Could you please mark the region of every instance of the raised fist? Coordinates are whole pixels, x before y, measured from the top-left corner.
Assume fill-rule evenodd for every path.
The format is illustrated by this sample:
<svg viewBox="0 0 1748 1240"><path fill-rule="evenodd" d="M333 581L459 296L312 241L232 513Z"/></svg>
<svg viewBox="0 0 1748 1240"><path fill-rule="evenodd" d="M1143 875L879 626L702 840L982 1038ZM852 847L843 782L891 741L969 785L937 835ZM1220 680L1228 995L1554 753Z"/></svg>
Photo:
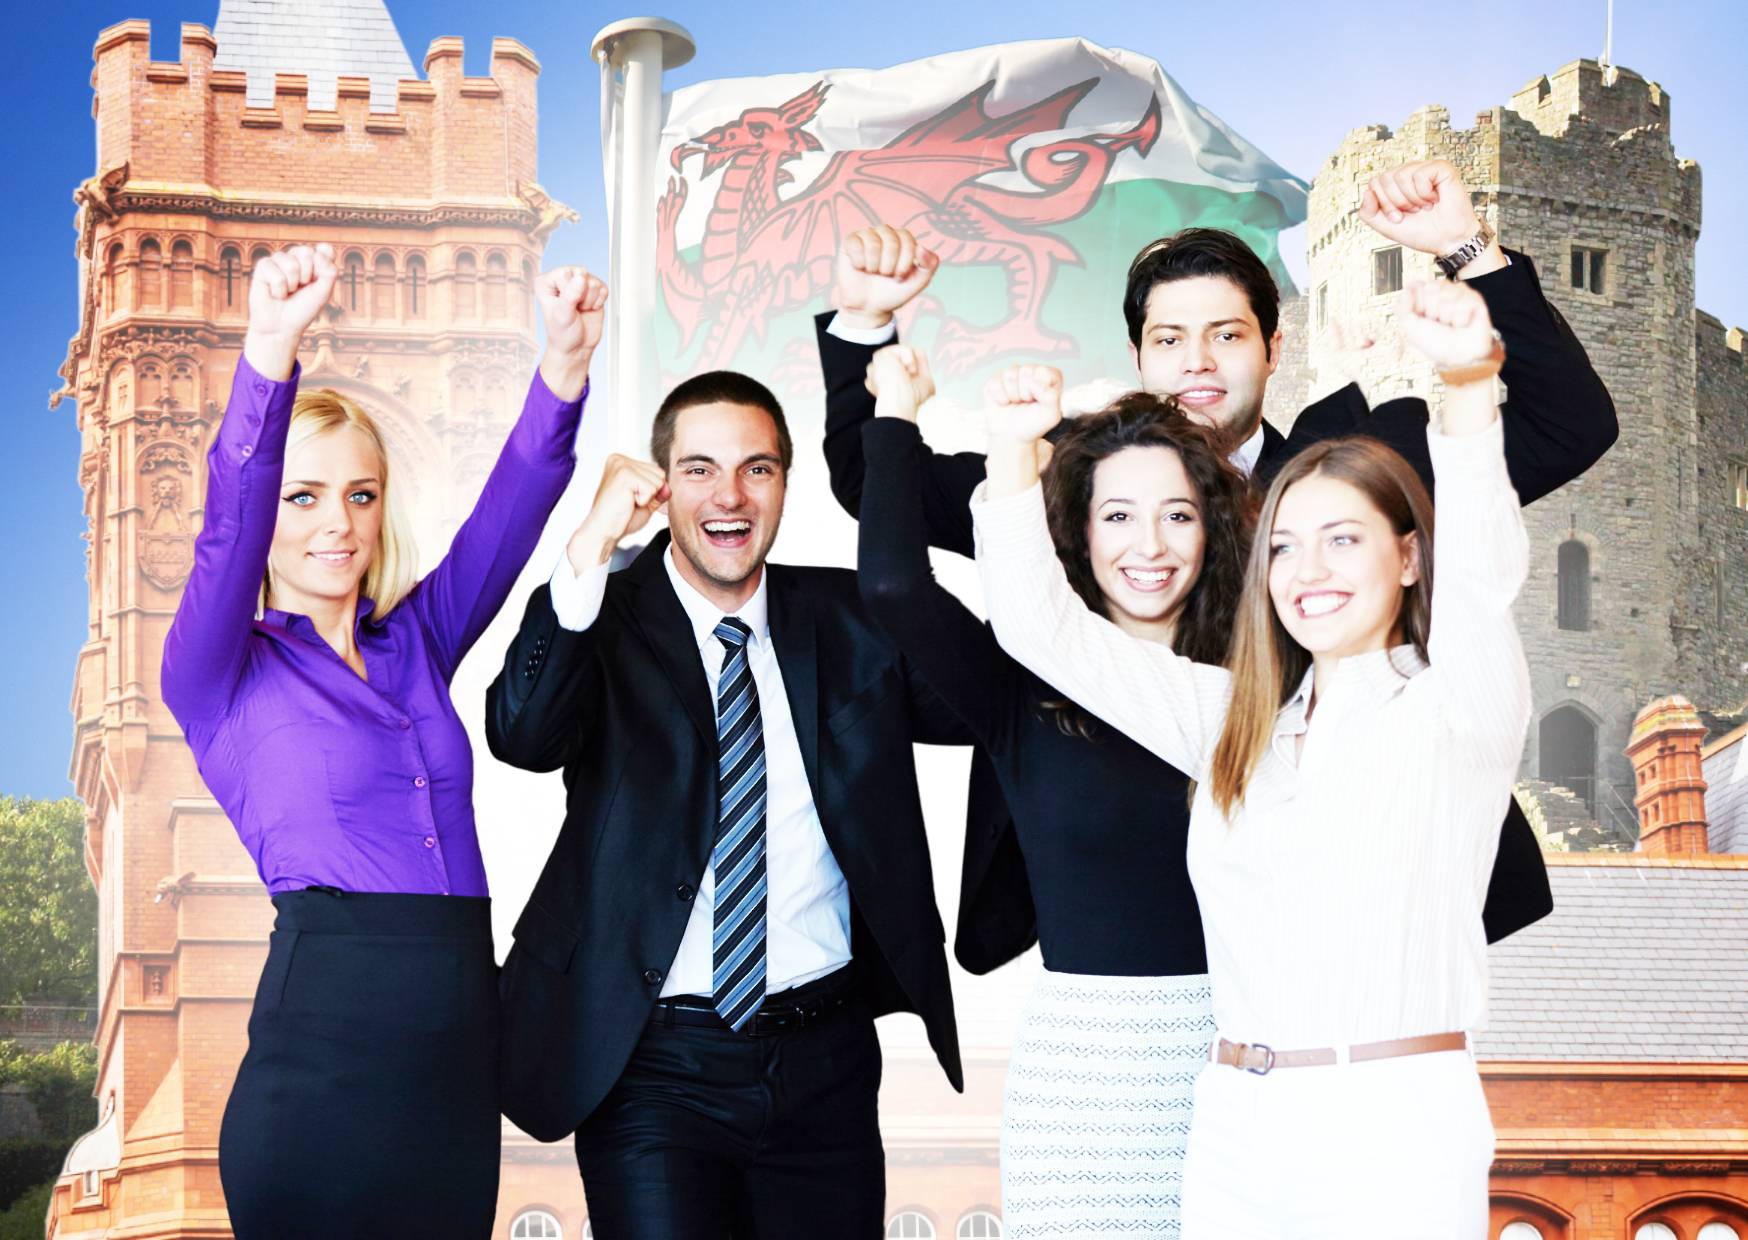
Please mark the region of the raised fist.
<svg viewBox="0 0 1748 1240"><path fill-rule="evenodd" d="M658 465L614 453L608 459L590 511L570 541L568 551L574 568L579 574L607 561L613 550L621 541L642 529L655 514L664 510L669 492L665 473Z"/></svg>
<svg viewBox="0 0 1748 1240"><path fill-rule="evenodd" d="M926 356L911 346L899 344L885 347L875 354L867 369L865 386L876 398L875 413L876 417L896 417L915 423L920 406L935 394L935 386Z"/></svg>
<svg viewBox="0 0 1748 1240"><path fill-rule="evenodd" d="M315 246L297 245L267 256L254 266L249 292L249 319L244 352L252 367L265 377L282 381L290 376L300 338L330 298L338 275L332 247L324 242Z"/></svg>
<svg viewBox="0 0 1748 1240"><path fill-rule="evenodd" d="M1040 440L1061 421L1062 374L1057 368L1044 365L1025 364L1007 367L985 384L985 401L988 433L991 440L1028 442Z"/></svg>
<svg viewBox="0 0 1748 1240"><path fill-rule="evenodd" d="M934 252L920 245L908 229L880 225L855 231L842 241L836 261L836 305L854 326L869 328L883 327L892 318L893 312L910 302L927 287L941 260Z"/></svg>
<svg viewBox="0 0 1748 1240"><path fill-rule="evenodd" d="M547 343L539 371L548 388L562 399L575 399L581 392L593 354L602 339L608 290L605 283L580 266L565 266L542 273L534 282L534 296L546 325Z"/></svg>
<svg viewBox="0 0 1748 1240"><path fill-rule="evenodd" d="M1437 256L1451 253L1477 234L1481 225L1459 171L1448 161L1435 160L1406 164L1372 177L1362 192L1358 208L1360 218L1383 237L1412 249Z"/></svg>
<svg viewBox="0 0 1748 1240"><path fill-rule="evenodd" d="M1484 299L1474 289L1459 281L1413 282L1402 291L1397 302L1397 324L1408 345L1428 359L1439 371L1458 371L1484 362L1494 350L1495 334Z"/></svg>

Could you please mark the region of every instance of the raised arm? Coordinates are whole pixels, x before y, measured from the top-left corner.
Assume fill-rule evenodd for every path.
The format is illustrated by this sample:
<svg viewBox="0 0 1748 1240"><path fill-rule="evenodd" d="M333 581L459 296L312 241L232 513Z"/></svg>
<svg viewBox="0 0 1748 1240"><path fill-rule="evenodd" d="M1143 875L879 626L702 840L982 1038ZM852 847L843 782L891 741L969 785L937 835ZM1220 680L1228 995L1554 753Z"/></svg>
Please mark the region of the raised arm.
<svg viewBox="0 0 1748 1240"><path fill-rule="evenodd" d="M1109 621L1093 614L1073 591L1050 541L1039 480L1037 443L1060 419L1061 374L1048 366L1011 367L988 385L990 439L989 478L984 497L972 505L978 537L978 561L992 626L1004 650L1039 677L1192 778L1201 778L1225 719L1231 681L1225 669L1194 663L1161 644L1130 637Z"/></svg>
<svg viewBox="0 0 1748 1240"><path fill-rule="evenodd" d="M297 386L296 353L301 334L330 298L336 277L332 248L326 245L294 247L264 259L253 271L249 293L249 324L226 412L209 451L203 527L196 538L193 568L165 642L160 687L166 704L180 723L216 716L230 704L240 676L277 517L287 435Z"/></svg>
<svg viewBox="0 0 1748 1240"><path fill-rule="evenodd" d="M877 415L861 428L868 470L859 529L858 579L865 604L908 662L986 747L1005 745L1019 682L1013 663L1004 656L988 628L935 579L929 563L927 530L921 503L922 477L915 409L933 390L925 357L905 346L894 345L880 351L868 372L878 392Z"/></svg>
<svg viewBox="0 0 1748 1240"><path fill-rule="evenodd" d="M938 256L918 243L909 230L880 226L857 231L844 239L837 258L835 298L840 310L817 317L816 328L826 392L826 424L824 447L833 494L851 516L859 516L864 486L863 427L875 416L874 398L866 385L868 367L878 349L896 340L894 313L922 293L939 265ZM978 453L938 454L919 441L915 450L922 468L920 497L930 544L969 556L974 548L967 502L984 475L983 457Z"/></svg>
<svg viewBox="0 0 1748 1240"><path fill-rule="evenodd" d="M1521 511L1505 467L1502 430L1491 381L1503 359L1479 294L1459 284L1413 285L1402 296L1397 322L1411 344L1432 359L1446 385L1439 419L1427 432L1437 483L1429 654L1430 670L1447 730L1486 766L1516 769L1531 709L1529 673L1511 608L1527 573L1528 552Z"/></svg>
<svg viewBox="0 0 1748 1240"><path fill-rule="evenodd" d="M601 337L608 288L579 266L542 273L533 291L545 321L547 345L518 421L511 431L479 497L442 561L418 586L409 599L429 634L447 679L504 603L574 470L576 432L587 390L590 362Z"/></svg>
<svg viewBox="0 0 1748 1240"><path fill-rule="evenodd" d="M590 710L599 702L603 684L595 625L603 603L611 553L621 540L640 530L665 503L668 494L664 474L655 465L616 455L609 457L591 511L573 535L550 584L534 591L517 635L506 652L503 668L487 690L486 731L489 750L500 760L523 769L546 772L565 765L577 755Z"/></svg>

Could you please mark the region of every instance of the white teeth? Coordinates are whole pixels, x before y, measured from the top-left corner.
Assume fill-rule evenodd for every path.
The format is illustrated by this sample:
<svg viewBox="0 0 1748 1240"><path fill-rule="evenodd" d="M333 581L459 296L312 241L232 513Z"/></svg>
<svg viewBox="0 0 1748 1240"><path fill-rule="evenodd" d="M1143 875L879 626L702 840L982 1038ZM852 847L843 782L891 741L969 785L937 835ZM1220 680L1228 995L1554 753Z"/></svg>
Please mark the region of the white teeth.
<svg viewBox="0 0 1748 1240"><path fill-rule="evenodd" d="M1136 582L1153 584L1167 581L1173 574L1174 570L1151 570L1123 569L1124 574Z"/></svg>
<svg viewBox="0 0 1748 1240"><path fill-rule="evenodd" d="M341 562L351 557L352 552L329 552L323 553L319 552L317 553L312 553L316 558L334 562Z"/></svg>
<svg viewBox="0 0 1748 1240"><path fill-rule="evenodd" d="M732 522L704 522L704 528L708 533L728 534L748 532L751 528L751 523L746 521L736 521Z"/></svg>
<svg viewBox="0 0 1748 1240"><path fill-rule="evenodd" d="M1319 616L1331 613L1346 604L1347 596L1339 594L1319 594L1303 596L1298 603L1300 612L1306 616Z"/></svg>

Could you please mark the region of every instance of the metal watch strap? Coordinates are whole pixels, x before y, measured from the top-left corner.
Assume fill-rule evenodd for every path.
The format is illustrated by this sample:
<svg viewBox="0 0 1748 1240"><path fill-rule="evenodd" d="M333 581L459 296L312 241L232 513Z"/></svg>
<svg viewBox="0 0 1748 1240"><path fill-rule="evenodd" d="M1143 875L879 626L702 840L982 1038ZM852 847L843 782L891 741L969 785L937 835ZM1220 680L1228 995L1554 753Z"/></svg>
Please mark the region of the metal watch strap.
<svg viewBox="0 0 1748 1240"><path fill-rule="evenodd" d="M1455 279L1460 270L1486 250L1494 238L1492 231L1484 221L1475 235L1451 252L1435 258L1435 262L1446 278Z"/></svg>

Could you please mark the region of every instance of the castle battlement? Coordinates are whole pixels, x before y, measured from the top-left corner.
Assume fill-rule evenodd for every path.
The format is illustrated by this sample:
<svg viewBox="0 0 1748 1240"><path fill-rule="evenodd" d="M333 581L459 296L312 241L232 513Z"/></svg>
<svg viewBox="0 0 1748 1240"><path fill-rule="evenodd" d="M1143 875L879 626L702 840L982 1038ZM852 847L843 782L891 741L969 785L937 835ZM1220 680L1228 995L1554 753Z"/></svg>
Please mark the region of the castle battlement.
<svg viewBox="0 0 1748 1240"><path fill-rule="evenodd" d="M1578 116L1615 134L1652 125L1671 131L1671 100L1661 85L1619 65L1606 70L1598 61L1582 58L1528 83L1513 96L1508 108L1550 136L1560 137Z"/></svg>
<svg viewBox="0 0 1748 1240"><path fill-rule="evenodd" d="M1745 330L1739 326L1726 328L1720 319L1702 310L1695 313L1696 342L1700 352L1703 356L1725 360L1737 365L1744 364Z"/></svg>
<svg viewBox="0 0 1748 1240"><path fill-rule="evenodd" d="M513 38L493 39L490 76L472 77L463 74L463 41L455 36L435 39L424 60L426 78L396 81L390 110L372 110L372 87L367 77L338 76L331 108L312 102L310 77L301 73L276 73L267 106L251 106L246 71L213 68L219 45L207 26L183 23L180 60L167 63L150 58L150 23L135 19L106 28L95 41L92 80L100 170L128 169L118 188L137 182L196 190L223 184L229 192L277 197L390 192L399 200L518 202L522 186L536 181L536 87L541 65L532 52Z"/></svg>

